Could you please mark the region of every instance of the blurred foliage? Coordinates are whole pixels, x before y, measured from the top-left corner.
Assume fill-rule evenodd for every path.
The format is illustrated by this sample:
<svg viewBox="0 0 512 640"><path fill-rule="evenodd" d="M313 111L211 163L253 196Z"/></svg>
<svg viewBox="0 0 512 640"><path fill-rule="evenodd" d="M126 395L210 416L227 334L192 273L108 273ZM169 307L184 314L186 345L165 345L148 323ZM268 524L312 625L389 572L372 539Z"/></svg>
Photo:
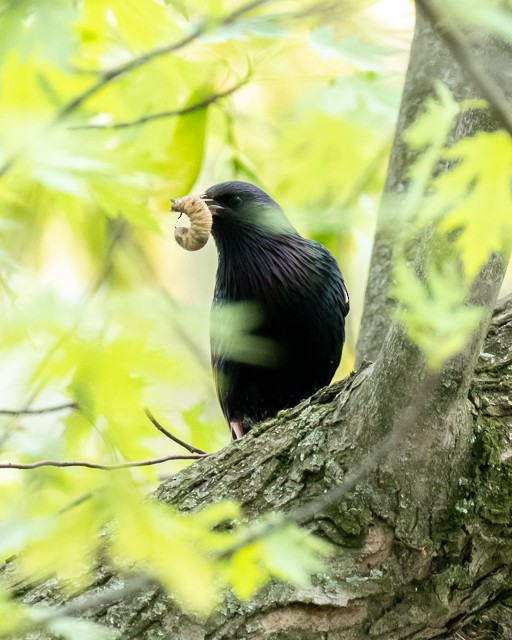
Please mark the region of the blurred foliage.
<svg viewBox="0 0 512 640"><path fill-rule="evenodd" d="M302 0L242 4L233 0L3 0L0 4L0 241L0 292L4 327L0 336L0 409L21 410L19 414L0 413L0 461L30 463L42 460L85 461L108 465L184 453L152 426L143 410L148 405L164 426L205 451L216 450L230 440L215 398L209 363L208 317L216 263L212 246L191 257L173 242L169 199L232 177L254 181L277 197L301 231L324 242L339 257L352 291L353 310L342 374L350 370L364 286L350 284L367 265L369 243L397 111L411 25L410 16L398 30L392 21L383 25L370 0L354 0L325 4ZM159 479L188 463L171 463L105 472L81 467L0 470L0 559L19 554L18 572L31 579L57 573L71 591L84 587L100 547L120 570L142 569L157 579L189 610L205 615L215 607L227 586L244 599L273 577L303 585L320 566L327 546L292 526L237 548L246 531L239 507L233 503L216 504L188 516L146 498ZM0 594L0 631L5 634L39 625L65 638L111 637L108 631L37 607L25 606ZM62 410L36 414L33 409L63 405ZM251 344L253 359L270 345Z"/></svg>
<svg viewBox="0 0 512 640"><path fill-rule="evenodd" d="M444 85L438 83L437 98L426 101L424 111L404 134L405 141L414 149L422 152L410 168L411 183L396 216L402 216L402 236L395 264L395 280L393 292L401 306L399 315L411 339L422 347L430 367L438 370L444 361L461 350L481 319L481 310L468 304L472 282L493 252L509 255L512 249L511 187L510 178L512 170L512 142L507 132L499 131L490 133L482 131L452 144L449 137L457 116L466 109L481 109L487 106L484 101L466 101L458 105ZM407 258L407 245L422 238L426 265L424 273L417 275ZM444 163L444 170L437 171L440 162Z"/></svg>

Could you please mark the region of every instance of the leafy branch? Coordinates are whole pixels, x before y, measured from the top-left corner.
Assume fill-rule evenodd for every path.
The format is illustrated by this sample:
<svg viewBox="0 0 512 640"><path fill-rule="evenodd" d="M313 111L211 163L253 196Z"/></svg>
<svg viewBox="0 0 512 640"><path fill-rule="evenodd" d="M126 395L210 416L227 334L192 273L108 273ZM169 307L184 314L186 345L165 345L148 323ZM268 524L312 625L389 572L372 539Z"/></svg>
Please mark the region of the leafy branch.
<svg viewBox="0 0 512 640"><path fill-rule="evenodd" d="M98 93L120 77L158 58L175 52L184 48L196 40L208 30L230 25L245 14L272 1L270 0L255 0L241 6L217 21L213 26L211 20L203 22L190 33L182 38L172 43L158 47L117 66L103 73L98 80L84 91L73 98L61 107L42 135L50 131L77 110L90 98ZM20 149L4 162L0 169L0 177L9 172L27 149Z"/></svg>
<svg viewBox="0 0 512 640"><path fill-rule="evenodd" d="M245 78L241 81L223 92L214 93L199 101L182 108L178 109L154 113L129 121L108 124L83 124L70 126L69 129L76 130L113 130L122 129L145 124L156 120L180 116L195 112L203 109L234 93L248 82L248 78Z"/></svg>
<svg viewBox="0 0 512 640"><path fill-rule="evenodd" d="M28 464L8 463L0 464L0 468L10 468L29 469L44 466L58 466L62 467L79 466L109 470L136 466L147 466L163 462L174 459L199 459L210 454L182 440L173 434L160 424L148 408L145 408L145 413L149 420L161 433L174 442L187 450L192 454L197 454L190 456L172 456L144 461L125 463L118 465L103 465L86 462L68 462L42 461ZM0 409L0 415L18 416L23 415L40 415L57 412L64 410L79 410L79 404L75 402L70 402L48 407L33 409L28 408L12 410L8 409Z"/></svg>

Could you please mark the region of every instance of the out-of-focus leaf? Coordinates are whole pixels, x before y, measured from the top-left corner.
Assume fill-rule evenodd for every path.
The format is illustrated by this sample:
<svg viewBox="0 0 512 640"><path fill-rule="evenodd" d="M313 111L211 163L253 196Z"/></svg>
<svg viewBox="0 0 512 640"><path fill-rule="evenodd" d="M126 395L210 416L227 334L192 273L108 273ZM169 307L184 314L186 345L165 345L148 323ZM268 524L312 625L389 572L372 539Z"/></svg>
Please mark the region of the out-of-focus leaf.
<svg viewBox="0 0 512 640"><path fill-rule="evenodd" d="M496 2L495 0L468 0L462 4L456 0L447 0L443 5L443 13L445 10L450 19L456 21L457 24L464 23L476 27L480 30L493 33L509 41L512 41L512 17L510 11L510 7L505 3Z"/></svg>
<svg viewBox="0 0 512 640"><path fill-rule="evenodd" d="M452 125L454 118L459 112L459 106L452 96L450 92L444 84L438 83L436 87L437 98L428 98L425 103L424 107L424 111L407 130L404 134L404 138L409 145L415 149L419 149L433 145L434 141L441 140L443 144Z"/></svg>
<svg viewBox="0 0 512 640"><path fill-rule="evenodd" d="M179 598L182 604L197 613L205 614L211 612L219 597L216 587L212 565L205 556L205 530L194 524L193 518L181 517L165 505L142 500L132 483L122 479L124 474L120 474L115 485L114 501L105 505L113 511L115 527L111 548L112 559L118 565L132 568L134 562L148 570ZM106 495L107 501L112 498Z"/></svg>
<svg viewBox="0 0 512 640"><path fill-rule="evenodd" d="M382 127L385 121L390 128L394 123L400 99L400 87L384 80L374 73L362 73L339 79L322 92L321 103L325 112L330 115L343 114L363 126Z"/></svg>
<svg viewBox="0 0 512 640"><path fill-rule="evenodd" d="M334 28L331 24L316 28L309 35L308 41L311 48L325 58L330 58L334 57L355 66L361 70L382 72L385 69L384 58L394 52L375 43L371 42L366 42L360 38L355 37L335 40Z"/></svg>
<svg viewBox="0 0 512 640"><path fill-rule="evenodd" d="M114 66L133 56L133 51L149 50L166 40L171 41L180 33L171 10L165 3L157 0L146 0L142 3L135 0L116 0L106 3L95 0L84 0L82 16L75 25L82 43L81 62L94 68L109 66Z"/></svg>
<svg viewBox="0 0 512 640"><path fill-rule="evenodd" d="M270 367L276 366L280 359L279 346L275 341L258 335L257 331L263 320L261 309L254 303L243 302L215 307L212 312L211 333L212 351L220 358L230 358L241 362L254 363Z"/></svg>
<svg viewBox="0 0 512 640"><path fill-rule="evenodd" d="M268 570L273 576L296 585L304 585L309 583L312 574L321 570L323 566L323 557L330 554L331 548L327 543L309 534L296 526L290 526L262 539L261 543L263 559Z"/></svg>
<svg viewBox="0 0 512 640"><path fill-rule="evenodd" d="M296 526L286 526L269 535L264 535L259 539L235 552L225 570L226 579L238 597L245 599L249 597L270 578L275 578L289 582L298 586L302 586L309 583L311 576L322 569L324 558L331 554L331 547L323 541L313 536ZM264 523L254 523L247 528L253 531L257 531L257 527L261 526L264 532ZM244 536L245 532L242 527L237 534Z"/></svg>
<svg viewBox="0 0 512 640"><path fill-rule="evenodd" d="M87 584L89 572L92 568L98 544L97 536L102 523L101 516L96 510L96 504L94 500L86 500L77 507L58 516L40 517L38 531L33 533L30 540L23 549L19 563L21 569L27 576L48 575L56 572L63 580L63 586L75 586Z"/></svg>
<svg viewBox="0 0 512 640"><path fill-rule="evenodd" d="M55 64L64 69L69 68L70 57L75 49L76 42L70 27L72 21L76 15L76 8L67 0L16 0L0 6L0 52L4 53L7 49L16 47L24 51L26 56L36 51L40 59L49 59Z"/></svg>
<svg viewBox="0 0 512 640"><path fill-rule="evenodd" d="M505 251L512 243L511 187L510 178L512 171L512 145L509 135L504 132L487 133L479 132L472 137L462 140L445 152L444 156L448 159L456 161L449 171L442 174L434 183L437 194L444 197L446 202L455 202L441 222L441 229L448 231L461 230L455 242L459 250L468 278L472 279L488 259L491 253Z"/></svg>
<svg viewBox="0 0 512 640"><path fill-rule="evenodd" d="M280 199L292 206L308 207L309 214L314 219L318 208L338 201L351 193L354 183L382 147L381 139L365 127L355 124L348 119L308 110L302 117L288 123L282 132L272 153L263 167L265 181L269 181L280 195ZM280 167L285 166L290 158L294 158L293 171L281 171ZM322 166L320 190L318 168Z"/></svg>
<svg viewBox="0 0 512 640"><path fill-rule="evenodd" d="M119 631L110 627L107 627L91 621L65 616L67 617L58 617L45 625L50 632L68 640L112 640L119 637L120 633Z"/></svg>
<svg viewBox="0 0 512 640"><path fill-rule="evenodd" d="M246 40L249 38L281 39L289 35L289 33L280 20L280 16L267 15L244 19L240 19L216 28L212 31L205 34L202 38L205 42L222 42L234 40Z"/></svg>
<svg viewBox="0 0 512 640"><path fill-rule="evenodd" d="M204 153L207 118L207 108L179 117L168 148L169 152L169 158L165 169L166 185L169 194L183 195L189 192L196 180L202 165ZM194 104L210 92L207 87L193 92L187 101L187 104Z"/></svg>
<svg viewBox="0 0 512 640"><path fill-rule="evenodd" d="M404 325L411 340L423 350L429 367L436 370L449 358L461 350L478 324L482 316L482 309L466 305L468 291L463 283L455 260L444 264L441 269L431 268L427 270L425 282L420 281L408 265L400 261L395 267L395 283L393 287L393 294L400 303L399 317Z"/></svg>
<svg viewBox="0 0 512 640"><path fill-rule="evenodd" d="M1 588L0 593L0 634L6 635L15 630L15 629L22 621L26 615L26 608L12 599L11 594Z"/></svg>

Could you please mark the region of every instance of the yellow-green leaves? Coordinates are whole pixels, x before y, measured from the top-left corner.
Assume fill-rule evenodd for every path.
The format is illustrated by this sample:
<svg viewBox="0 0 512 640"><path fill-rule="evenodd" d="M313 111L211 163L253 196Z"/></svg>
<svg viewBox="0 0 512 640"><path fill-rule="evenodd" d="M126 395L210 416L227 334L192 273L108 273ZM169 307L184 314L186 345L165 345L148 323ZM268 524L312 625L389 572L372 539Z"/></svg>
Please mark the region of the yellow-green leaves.
<svg viewBox="0 0 512 640"><path fill-rule="evenodd" d="M216 307L212 312L211 331L211 339L213 351L217 357L234 359L238 361L272 367L279 363L279 345L273 340L257 335L257 330L263 322L262 309L255 303L241 302ZM237 339L233 341L233 335L237 335Z"/></svg>
<svg viewBox="0 0 512 640"><path fill-rule="evenodd" d="M467 290L462 282L454 260L437 267L431 267L427 271L423 282L416 276L409 266L401 262L394 267L395 281L393 288L393 294L401 304L397 316L403 323L411 340L423 350L429 367L437 371L446 359L460 351L464 346L470 334L477 326L481 318L481 309L466 305Z"/></svg>
<svg viewBox="0 0 512 640"><path fill-rule="evenodd" d="M389 83L382 47L361 33L343 41L336 29L318 27L308 43L312 25L308 2L257 3L234 15L244 0L9 0L0 4L0 202L1 206L0 295L3 322L0 334L0 409L32 409L73 402L77 407L39 415L0 415L0 460L29 465L43 460L112 466L184 453L155 429L143 411L147 405L170 431L208 452L225 445L230 437L215 398L210 369L207 320L215 267L213 246L192 261L165 235L172 227L169 199L223 180L244 177L264 185L294 215L293 207L308 216L303 226L332 246L354 247L344 213L352 206L368 230L383 181L385 149L390 142L400 83ZM324 546L291 526L240 546L243 513L228 502L185 515L147 498L161 475L173 474L189 462L175 462L113 471L72 467L0 471L0 559L18 553L23 574L39 579L55 572L71 587L83 585L100 549L121 571L139 569L158 579L188 609L205 615L229 587L244 599L273 577L302 585L319 566ZM274 344L251 335L260 320L254 308L240 308L220 322L233 321L240 327L241 345L228 345L230 356L271 365L279 355ZM86 623L46 618L46 625L54 634L75 639L101 634ZM15 620L19 611L0 599L0 617ZM227 98L215 98L248 75L250 81ZM212 104L182 115L175 113L208 98ZM329 205L331 218L321 224L318 217ZM335 52L331 58L322 55L323 45ZM214 330L214 340L224 341L222 331ZM342 255L344 269L349 261L349 249ZM182 318L174 311L191 306Z"/></svg>
<svg viewBox="0 0 512 640"><path fill-rule="evenodd" d="M315 28L309 36L308 41L311 47L323 57L326 58L336 57L345 62L362 70L369 71L381 71L385 70L384 58L392 52L387 48L372 42L366 42L360 38L352 38L336 39L333 24Z"/></svg>
<svg viewBox="0 0 512 640"><path fill-rule="evenodd" d="M79 61L96 70L106 67L111 67L133 56L133 53L148 50L163 42L177 36L180 30L177 28L175 15L170 6L157 0L145 0L141 2L134 0L114 0L107 3L96 0L84 0L82 14L74 26L82 44Z"/></svg>
<svg viewBox="0 0 512 640"><path fill-rule="evenodd" d="M227 538L228 550L231 545L237 545L237 540L242 540L250 533L256 539L236 550L230 557L224 571L227 582L239 598L246 599L270 579L275 578L286 581L297 586L309 584L311 576L322 569L324 558L331 554L331 547L323 541L308 534L295 525L284 526L265 534L266 527L276 519L271 517L235 531L231 539Z"/></svg>
<svg viewBox="0 0 512 640"><path fill-rule="evenodd" d="M401 210L406 229L405 238L427 233L430 237L426 246L430 248L427 268L420 280L402 258L395 264L395 282L393 293L401 305L399 314L411 339L424 349L429 366L438 369L446 359L461 350L482 316L480 310L466 305L471 283L492 253L509 250L512 239L511 190L510 177L512 173L512 145L509 135L501 131L490 133L482 131L447 147L447 141L456 116L465 108L480 109L486 106L480 102L457 104L443 85L438 84L438 99L428 99L424 111L406 132L404 137L410 146L421 151L411 170L411 183ZM435 171L440 160L443 164L441 171ZM450 255L448 246L457 251L456 255Z"/></svg>
<svg viewBox="0 0 512 640"><path fill-rule="evenodd" d="M457 104L443 85L438 84L438 100L431 99L427 101L425 111L407 131L404 137L413 149L425 149L414 164L411 171L411 185L406 198L406 202L417 216L416 227L435 223L441 233L457 231L456 243L468 283L472 280L486 261L491 253L503 251L510 245L512 230L512 216L510 212L512 156L512 143L508 134L501 131L490 133L481 131L450 146L444 147L456 116L465 108L485 108L485 103ZM443 170L432 176L438 160L445 162Z"/></svg>
<svg viewBox="0 0 512 640"><path fill-rule="evenodd" d="M480 132L471 138L464 139L449 149L443 154L446 159L453 162L452 168L435 180L434 187L436 191L446 202L453 203L441 223L440 228L445 231L458 231L455 243L459 251L468 279L473 279L492 252L501 252L509 249L512 238L511 176L512 172L512 141L507 133L500 131L493 133Z"/></svg>
<svg viewBox="0 0 512 640"><path fill-rule="evenodd" d="M196 181L202 166L204 152L207 116L207 107L183 116L178 119L168 146L169 153L165 169L166 185L169 193L182 195L188 193ZM184 106L195 104L210 94L213 89L209 86L193 91Z"/></svg>

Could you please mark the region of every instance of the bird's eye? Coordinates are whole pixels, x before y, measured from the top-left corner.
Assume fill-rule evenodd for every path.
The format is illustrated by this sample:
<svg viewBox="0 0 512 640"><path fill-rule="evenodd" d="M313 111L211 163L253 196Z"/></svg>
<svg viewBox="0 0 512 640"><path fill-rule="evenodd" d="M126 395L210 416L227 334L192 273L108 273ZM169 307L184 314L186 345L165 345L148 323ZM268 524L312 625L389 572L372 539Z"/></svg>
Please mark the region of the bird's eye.
<svg viewBox="0 0 512 640"><path fill-rule="evenodd" d="M240 196L236 195L233 195L231 198L231 205L236 206L240 204L241 204L242 200Z"/></svg>

